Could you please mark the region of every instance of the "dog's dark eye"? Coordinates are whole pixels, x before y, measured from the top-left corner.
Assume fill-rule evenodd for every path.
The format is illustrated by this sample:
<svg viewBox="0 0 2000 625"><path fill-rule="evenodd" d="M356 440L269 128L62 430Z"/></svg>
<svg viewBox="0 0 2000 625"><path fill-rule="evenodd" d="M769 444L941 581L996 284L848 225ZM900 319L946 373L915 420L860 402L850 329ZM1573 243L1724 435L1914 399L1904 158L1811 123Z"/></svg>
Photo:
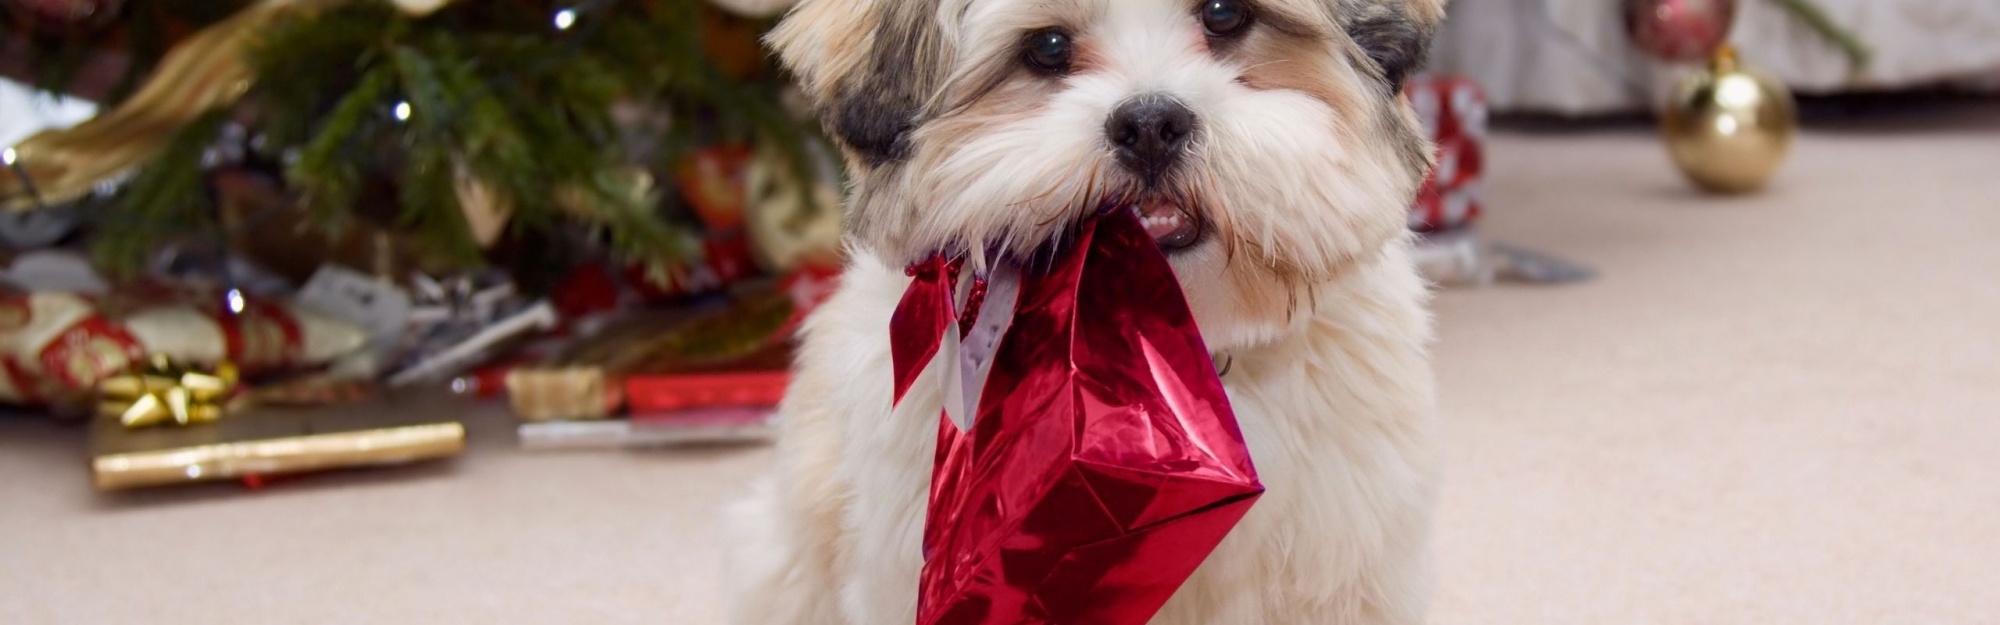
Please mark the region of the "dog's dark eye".
<svg viewBox="0 0 2000 625"><path fill-rule="evenodd" d="M1068 34L1058 30L1043 30L1029 34L1024 44L1024 58L1030 66L1040 71L1053 74L1066 73L1070 67L1073 55L1073 42Z"/></svg>
<svg viewBox="0 0 2000 625"><path fill-rule="evenodd" d="M1199 12L1205 31L1209 37L1229 37L1241 32L1252 22L1250 9L1237 0L1204 0Z"/></svg>

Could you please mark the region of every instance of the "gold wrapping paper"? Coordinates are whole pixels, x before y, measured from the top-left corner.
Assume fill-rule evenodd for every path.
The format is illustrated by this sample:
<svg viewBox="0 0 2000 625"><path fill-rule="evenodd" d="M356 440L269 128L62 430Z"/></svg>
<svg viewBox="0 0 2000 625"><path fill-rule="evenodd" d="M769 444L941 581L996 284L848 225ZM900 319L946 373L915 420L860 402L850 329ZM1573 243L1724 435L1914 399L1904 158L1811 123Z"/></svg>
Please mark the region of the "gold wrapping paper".
<svg viewBox="0 0 2000 625"><path fill-rule="evenodd" d="M258 31L295 4L288 0L267 0L213 25L175 46L163 57L153 75L126 102L74 127L37 133L13 147L17 165L34 184L35 196L24 193L22 182L12 175L0 176L0 209L26 210L36 208L35 199L48 204L63 203L85 195L98 183L150 160L162 150L177 129L207 111L232 104L249 88L251 73L239 54Z"/></svg>
<svg viewBox="0 0 2000 625"><path fill-rule="evenodd" d="M521 420L532 422L559 420L591 420L608 418L620 401L614 394L617 387L609 382L605 369L592 367L567 367L543 369L522 369L509 372L505 380L511 408Z"/></svg>
<svg viewBox="0 0 2000 625"><path fill-rule="evenodd" d="M245 409L217 422L190 427L127 429L115 418L96 419L91 435L93 480L97 489L108 491L161 485L344 468L407 463L456 455L465 448L465 432L461 422L446 416L456 412L451 398L405 394L334 406L307 408L258 407Z"/></svg>

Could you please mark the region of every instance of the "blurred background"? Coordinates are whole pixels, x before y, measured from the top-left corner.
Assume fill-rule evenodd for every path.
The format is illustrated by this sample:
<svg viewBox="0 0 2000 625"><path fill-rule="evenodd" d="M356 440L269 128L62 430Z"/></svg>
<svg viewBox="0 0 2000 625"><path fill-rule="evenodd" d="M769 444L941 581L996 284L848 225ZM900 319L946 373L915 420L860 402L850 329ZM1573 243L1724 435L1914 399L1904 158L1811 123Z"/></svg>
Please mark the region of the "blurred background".
<svg viewBox="0 0 2000 625"><path fill-rule="evenodd" d="M787 0L182 0L0 0L0 404L0 622L718 622L715 513L769 462L770 411L785 382L792 328L831 289L840 266L838 158L758 39ZM1462 0L1406 94L1439 145L1439 164L1409 214L1423 269L1436 283L1446 476L1436 531L1438 623L2000 623L2000 488L2000 278L2000 5L1988 0Z"/></svg>

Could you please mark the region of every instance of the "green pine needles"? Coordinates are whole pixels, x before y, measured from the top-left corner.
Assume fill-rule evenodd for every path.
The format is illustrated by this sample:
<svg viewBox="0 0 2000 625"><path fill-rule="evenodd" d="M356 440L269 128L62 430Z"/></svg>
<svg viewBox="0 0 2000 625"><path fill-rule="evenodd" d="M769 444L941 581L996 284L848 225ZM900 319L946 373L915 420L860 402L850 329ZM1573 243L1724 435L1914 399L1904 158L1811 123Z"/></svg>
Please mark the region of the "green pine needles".
<svg viewBox="0 0 2000 625"><path fill-rule="evenodd" d="M725 75L703 45L705 0L591 1L568 5L522 0L459 1L423 18L405 15L386 2L360 0L314 12L298 11L269 30L247 55L257 78L234 114L259 136L254 152L284 164L288 180L319 226L336 232L361 215L391 215L385 225L410 234L428 254L472 266L483 257L459 201L466 179L480 182L511 215L510 228L543 228L564 220L603 228L616 254L631 260L660 262L678 258L692 239L687 228L657 210L661 200L639 172L664 172L691 150L720 142L772 146L797 173L808 175L807 145L818 132L779 105L781 84L767 57L757 80ZM183 129L163 157L138 171L122 193L119 221L156 227L112 227L99 238L99 258L115 266L133 267L168 237L215 227L188 207L210 205L199 160L222 126L219 114ZM634 130L613 121L616 105L665 112L670 120L643 141L651 149L632 150ZM363 206L384 201L376 189L385 181L394 188L392 207Z"/></svg>

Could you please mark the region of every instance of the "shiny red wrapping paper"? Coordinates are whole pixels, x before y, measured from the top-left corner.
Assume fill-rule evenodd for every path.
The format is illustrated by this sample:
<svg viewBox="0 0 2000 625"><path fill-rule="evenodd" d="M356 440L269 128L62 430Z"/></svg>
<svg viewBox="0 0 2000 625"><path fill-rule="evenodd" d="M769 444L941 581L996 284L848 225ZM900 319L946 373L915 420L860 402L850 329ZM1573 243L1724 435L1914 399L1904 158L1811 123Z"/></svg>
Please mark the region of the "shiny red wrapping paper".
<svg viewBox="0 0 2000 625"><path fill-rule="evenodd" d="M1053 261L1005 275L1006 289L983 280L965 287L967 316L955 312L959 263L936 259L911 267L915 278L891 322L898 403L927 369L966 379L962 393L944 392L946 405L957 399L972 407L969 430L949 408L943 411L924 536L918 615L919 625L990 625L1024 623L1143 625L1153 616L1233 527L1263 491L1211 359L1166 258L1134 218L1124 211L1091 221ZM939 370L932 362L980 353ZM973 327L999 333L997 343L980 337ZM1011 307L981 300L1010 296ZM975 365L990 357L990 369Z"/></svg>

